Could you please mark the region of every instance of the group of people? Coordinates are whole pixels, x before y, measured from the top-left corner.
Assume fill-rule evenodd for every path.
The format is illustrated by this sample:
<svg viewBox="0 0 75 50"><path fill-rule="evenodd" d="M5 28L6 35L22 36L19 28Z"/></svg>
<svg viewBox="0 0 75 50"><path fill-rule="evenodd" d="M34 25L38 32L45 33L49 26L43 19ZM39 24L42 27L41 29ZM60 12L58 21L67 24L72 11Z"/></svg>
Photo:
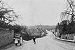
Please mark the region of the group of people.
<svg viewBox="0 0 75 50"><path fill-rule="evenodd" d="M16 45L18 44L22 45L23 40L22 36L22 32L18 29L15 29L14 32L14 41ZM36 40L35 42L36 37L31 38L33 39L34 44L36 44Z"/></svg>
<svg viewBox="0 0 75 50"><path fill-rule="evenodd" d="M14 36L15 41L14 39L15 45L20 44L18 45L22 45L23 40L21 35L19 34L15 34L15 38ZM33 39L34 44L36 44L36 40L35 42L36 38L36 37L31 38Z"/></svg>
<svg viewBox="0 0 75 50"><path fill-rule="evenodd" d="M20 33L16 33L14 37L14 42L17 47L18 43L21 47L22 44L22 40L23 41L22 37Z"/></svg>
<svg viewBox="0 0 75 50"><path fill-rule="evenodd" d="M14 41L15 45L19 44L22 45L23 40L22 35L23 34L18 32L14 34L15 36L14 37ZM36 40L35 42L36 38L36 37L31 38L33 39L34 44L36 44Z"/></svg>

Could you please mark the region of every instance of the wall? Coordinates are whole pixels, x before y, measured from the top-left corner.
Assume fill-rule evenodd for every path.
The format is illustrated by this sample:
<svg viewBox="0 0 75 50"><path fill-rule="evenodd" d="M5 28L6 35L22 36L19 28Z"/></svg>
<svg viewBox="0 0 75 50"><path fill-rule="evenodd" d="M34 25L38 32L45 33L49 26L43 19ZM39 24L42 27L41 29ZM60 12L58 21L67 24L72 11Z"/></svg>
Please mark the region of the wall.
<svg viewBox="0 0 75 50"><path fill-rule="evenodd" d="M13 41L14 32L13 31L5 30L1 30L0 28L0 47L1 47L10 43Z"/></svg>

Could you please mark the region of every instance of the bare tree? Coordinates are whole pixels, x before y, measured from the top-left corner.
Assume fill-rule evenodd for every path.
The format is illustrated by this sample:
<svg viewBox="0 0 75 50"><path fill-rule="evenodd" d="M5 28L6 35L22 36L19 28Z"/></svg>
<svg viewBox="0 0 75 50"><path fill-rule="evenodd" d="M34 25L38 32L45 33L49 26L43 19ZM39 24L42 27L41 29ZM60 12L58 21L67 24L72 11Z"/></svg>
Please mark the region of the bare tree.
<svg viewBox="0 0 75 50"><path fill-rule="evenodd" d="M74 18L75 14L75 8L74 1L72 0L67 0L68 4L68 8L63 12L61 14L61 20L66 17L68 21L69 15L71 19L70 18L70 22L71 22L75 21L75 16Z"/></svg>
<svg viewBox="0 0 75 50"><path fill-rule="evenodd" d="M18 18L18 14L17 16L16 13L13 11L15 10L10 9L8 8L10 7L6 8L4 2L1 0L0 3L0 21L4 21L6 23L11 24L9 23L15 21L16 18Z"/></svg>

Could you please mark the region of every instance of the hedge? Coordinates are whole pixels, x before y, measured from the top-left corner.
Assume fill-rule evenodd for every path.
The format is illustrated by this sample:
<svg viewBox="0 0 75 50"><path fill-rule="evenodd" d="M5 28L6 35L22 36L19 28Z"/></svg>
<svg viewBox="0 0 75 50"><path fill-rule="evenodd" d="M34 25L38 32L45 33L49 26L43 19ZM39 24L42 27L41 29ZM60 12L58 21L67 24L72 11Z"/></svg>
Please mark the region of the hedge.
<svg viewBox="0 0 75 50"><path fill-rule="evenodd" d="M4 46L12 42L13 41L14 33L13 31L5 30L1 30L0 33L0 47Z"/></svg>

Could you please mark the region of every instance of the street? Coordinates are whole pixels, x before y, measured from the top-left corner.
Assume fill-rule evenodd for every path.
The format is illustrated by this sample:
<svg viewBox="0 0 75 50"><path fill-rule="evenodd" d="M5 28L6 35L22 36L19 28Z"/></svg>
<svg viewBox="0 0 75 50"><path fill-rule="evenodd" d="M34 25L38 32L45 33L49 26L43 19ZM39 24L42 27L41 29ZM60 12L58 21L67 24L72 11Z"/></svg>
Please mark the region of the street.
<svg viewBox="0 0 75 50"><path fill-rule="evenodd" d="M75 50L75 44L74 43L61 41L54 39L54 35L51 33L53 32L47 31L48 32L47 36L40 38L36 39L36 44L33 43L33 40L28 41L24 41L22 46L17 46L19 47L15 46L15 45L7 49L4 50Z"/></svg>

